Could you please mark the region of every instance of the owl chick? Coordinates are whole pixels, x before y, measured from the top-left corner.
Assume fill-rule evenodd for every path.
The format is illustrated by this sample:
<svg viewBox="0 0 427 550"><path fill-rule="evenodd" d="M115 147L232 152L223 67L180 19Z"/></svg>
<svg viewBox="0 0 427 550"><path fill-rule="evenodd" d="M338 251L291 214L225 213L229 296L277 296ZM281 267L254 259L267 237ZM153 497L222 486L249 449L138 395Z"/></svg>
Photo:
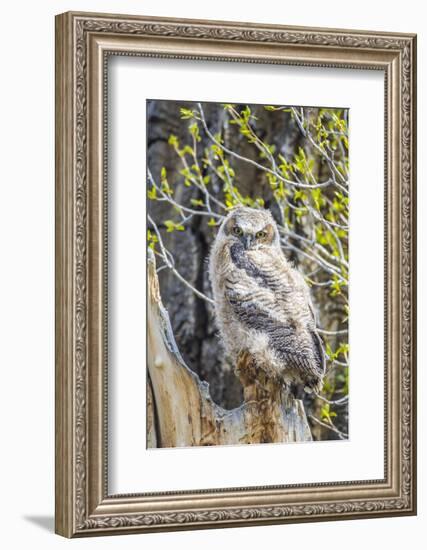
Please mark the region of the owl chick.
<svg viewBox="0 0 427 550"><path fill-rule="evenodd" d="M249 353L260 368L264 369L269 376L277 377L300 397L302 388L308 393L320 391L325 371L325 357L322 342L316 330L315 319L308 286L301 275L286 259L281 248L277 226L269 211L240 207L228 213L221 226L211 250L209 261L209 272L212 286L217 324L226 350L235 365L242 352Z"/></svg>

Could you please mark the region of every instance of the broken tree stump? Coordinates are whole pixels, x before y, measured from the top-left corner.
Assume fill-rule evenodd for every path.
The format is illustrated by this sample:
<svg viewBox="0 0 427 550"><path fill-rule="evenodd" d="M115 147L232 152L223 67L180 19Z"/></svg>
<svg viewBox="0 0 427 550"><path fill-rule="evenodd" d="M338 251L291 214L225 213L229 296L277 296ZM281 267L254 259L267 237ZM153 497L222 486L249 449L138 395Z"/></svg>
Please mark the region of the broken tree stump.
<svg viewBox="0 0 427 550"><path fill-rule="evenodd" d="M148 329L147 432L147 447L179 447L209 445L225 445L311 441L312 437L302 402L286 391L281 382L267 377L263 369L256 365L252 357L246 353L241 354L235 371L243 386L244 400L240 406L231 410L224 409L213 402L209 392L209 386L187 367L177 347L168 314L162 303L154 255L149 249L148 258Z"/></svg>

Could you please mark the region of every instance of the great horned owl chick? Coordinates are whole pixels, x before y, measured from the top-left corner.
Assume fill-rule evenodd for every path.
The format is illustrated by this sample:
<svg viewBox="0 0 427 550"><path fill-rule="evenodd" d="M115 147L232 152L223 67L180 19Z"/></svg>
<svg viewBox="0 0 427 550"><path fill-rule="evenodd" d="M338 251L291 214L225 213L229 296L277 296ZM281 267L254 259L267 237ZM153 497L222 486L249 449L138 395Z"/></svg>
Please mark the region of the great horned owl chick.
<svg viewBox="0 0 427 550"><path fill-rule="evenodd" d="M277 226L270 211L241 207L230 212L222 223L210 253L209 270L214 299L217 324L226 350L235 364L242 352L249 353L259 367L263 369L271 376L277 377L300 395L303 388L306 392L320 391L325 371L325 357L322 342L316 330L315 320L309 289L302 276L287 260L281 248Z"/></svg>

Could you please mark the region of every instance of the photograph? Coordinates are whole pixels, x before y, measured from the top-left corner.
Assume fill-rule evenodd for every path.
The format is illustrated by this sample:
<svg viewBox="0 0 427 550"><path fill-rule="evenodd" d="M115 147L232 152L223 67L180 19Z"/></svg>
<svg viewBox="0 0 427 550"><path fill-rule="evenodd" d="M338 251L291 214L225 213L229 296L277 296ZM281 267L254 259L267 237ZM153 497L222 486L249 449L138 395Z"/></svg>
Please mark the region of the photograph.
<svg viewBox="0 0 427 550"><path fill-rule="evenodd" d="M351 314L349 310L349 133L350 119L348 107L246 104L148 99L146 103L147 226L148 354L159 368L147 369L147 448L349 440L350 353L348 335Z"/></svg>

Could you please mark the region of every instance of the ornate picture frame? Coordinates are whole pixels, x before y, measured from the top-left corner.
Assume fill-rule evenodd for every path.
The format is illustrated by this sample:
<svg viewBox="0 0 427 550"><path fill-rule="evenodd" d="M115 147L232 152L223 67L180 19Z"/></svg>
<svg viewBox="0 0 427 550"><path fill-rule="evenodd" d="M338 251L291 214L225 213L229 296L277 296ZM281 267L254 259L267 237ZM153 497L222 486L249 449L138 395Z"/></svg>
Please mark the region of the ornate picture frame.
<svg viewBox="0 0 427 550"><path fill-rule="evenodd" d="M416 513L416 76L416 36L409 34L290 27L230 22L202 21L70 12L56 16L56 510L56 533L68 537L298 522L412 515ZM384 110L385 132L385 280L386 284L385 339L385 426L384 479L206 490L118 495L108 494L107 418L108 412L107 392L106 283L107 249L106 245L107 59L111 55L178 58L198 60L295 65L302 67L331 67L383 71L385 84Z"/></svg>

